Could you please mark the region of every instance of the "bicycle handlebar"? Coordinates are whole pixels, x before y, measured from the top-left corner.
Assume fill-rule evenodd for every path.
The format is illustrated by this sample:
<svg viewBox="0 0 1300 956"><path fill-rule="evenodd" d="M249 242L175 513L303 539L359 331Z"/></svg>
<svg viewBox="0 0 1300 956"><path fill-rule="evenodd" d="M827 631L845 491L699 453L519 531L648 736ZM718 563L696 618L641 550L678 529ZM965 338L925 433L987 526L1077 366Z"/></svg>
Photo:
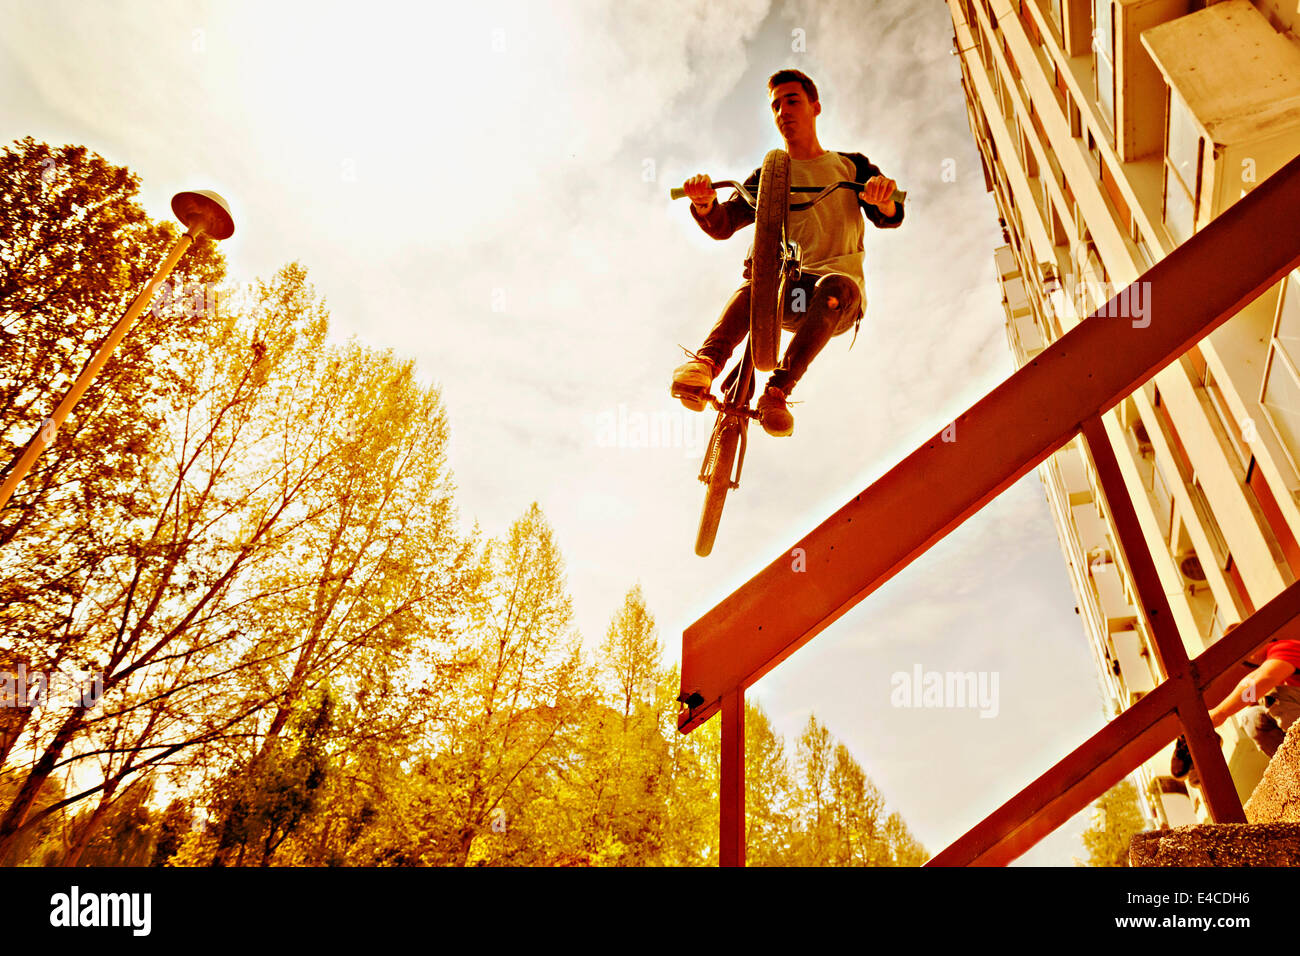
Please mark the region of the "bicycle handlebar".
<svg viewBox="0 0 1300 956"><path fill-rule="evenodd" d="M806 202L790 204L789 209L793 211L800 211L810 208L830 193L841 188L850 188L859 193L865 188L865 184L848 181L842 181L824 187L806 186L790 186L791 193L818 193L814 198ZM731 188L752 207L756 206L757 200L742 183L734 181L719 181L710 183L711 188ZM670 198L674 200L687 197L684 187L672 187L670 191ZM904 202L907 192L896 188L890 198L893 202Z"/></svg>

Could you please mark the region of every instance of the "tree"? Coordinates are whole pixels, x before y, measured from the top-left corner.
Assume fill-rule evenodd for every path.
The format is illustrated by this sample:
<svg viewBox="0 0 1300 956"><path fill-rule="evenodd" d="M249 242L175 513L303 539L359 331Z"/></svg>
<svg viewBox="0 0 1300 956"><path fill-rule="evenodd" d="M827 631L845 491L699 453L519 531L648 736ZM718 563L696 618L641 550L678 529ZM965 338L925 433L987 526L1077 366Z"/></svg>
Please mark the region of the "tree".
<svg viewBox="0 0 1300 956"><path fill-rule="evenodd" d="M249 760L240 742L252 740L268 751L297 703L327 680L376 700L389 696L384 687L423 685L409 703L386 700L370 708L389 728L428 718L438 705L426 692L441 678L414 677L404 663L424 653L416 645L449 637L462 593L473 584L473 548L456 534L450 482L443 465L446 433L437 392L415 386L410 365L355 347L327 344L327 317L299 266L291 265L231 312L204 349L193 351L187 386L155 437L158 466L146 476L133 522L115 529L130 545L87 586L89 607L81 641L103 675L104 701L93 716L83 709L58 716L49 727L29 728L28 738L36 756L0 823L0 846L34 821L35 797L58 768L106 754L103 779L38 812L49 813L98 793L108 797L123 779L167 764L174 775Z"/></svg>
<svg viewBox="0 0 1300 956"><path fill-rule="evenodd" d="M481 558L483 586L470 611L474 627L460 651L459 697L452 702L450 719L437 741L440 751L428 764L427 785L442 797L441 807L426 818L426 830L439 836L430 852L445 862L467 866L477 838L527 812L511 798L523 775L561 746L560 734L571 731L587 698L592 679L581 664L580 646L569 630L573 610L565 586L563 561L548 523L535 501L502 540L488 541Z"/></svg>
<svg viewBox="0 0 1300 956"><path fill-rule="evenodd" d="M116 798L103 800L89 812L74 819L69 829L71 845L60 863L64 866L146 866L154 856L158 835L154 815L148 805L154 790L152 778L144 777L134 781Z"/></svg>
<svg viewBox="0 0 1300 956"><path fill-rule="evenodd" d="M225 269L213 240L200 236L174 270L171 283L136 323L0 514L0 631L7 638L3 665L19 664L39 673L94 669L95 648L87 645L92 586L106 568L128 557L135 543L119 532L138 511L140 491L156 461L151 445L165 410L187 386L187 357L203 344L217 316L207 305ZM5 475L30 439L45 428L47 419L176 239L175 226L151 221L137 202L138 177L81 147L52 148L27 137L0 153L0 476ZM31 708L19 708L5 717L0 739L1 768L28 727ZM193 295L170 296L173 289L197 293L204 305L196 310Z"/></svg>
<svg viewBox="0 0 1300 956"><path fill-rule="evenodd" d="M220 850L237 849L236 865L242 865L247 852L252 851L260 866L268 866L277 850L318 806L318 795L331 771L328 747L334 723L334 701L326 688L296 714L289 740L273 738L270 751L260 752L257 759L231 773L221 786L218 854L214 862L223 863L225 859Z"/></svg>
<svg viewBox="0 0 1300 956"><path fill-rule="evenodd" d="M1129 846L1133 836L1147 829L1138 801L1137 789L1129 779L1125 778L1105 793L1094 806L1098 812L1092 825L1080 835L1088 854L1087 865L1097 867L1120 867L1128 865Z"/></svg>
<svg viewBox="0 0 1300 956"><path fill-rule="evenodd" d="M833 757L833 740L828 729L811 714L796 744L797 771L802 837L799 865L824 865L829 862L829 853L833 839L833 825L828 809L830 797L830 775Z"/></svg>
<svg viewBox="0 0 1300 956"><path fill-rule="evenodd" d="M666 828L663 788L667 785L668 747L661 734L662 646L639 583L630 589L607 630L596 667L610 704L594 701L580 715L581 724L563 776L576 812L567 825L577 830L578 843L567 852L589 854L592 860L603 864L641 865L658 859Z"/></svg>
<svg viewBox="0 0 1300 956"><path fill-rule="evenodd" d="M662 858L664 865L681 866L716 865L719 856L718 825L720 782L720 719L710 720L686 736L677 730L676 701L680 679L680 670L675 664L665 679L666 698L674 707L662 710L661 727L668 740L668 784L665 790L667 831Z"/></svg>
<svg viewBox="0 0 1300 956"><path fill-rule="evenodd" d="M843 743L837 743L828 729L811 715L797 743L797 779L795 815L800 824L793 838L792 859L800 865L868 866L918 866L929 857L913 836L897 811L887 814L883 797Z"/></svg>
<svg viewBox="0 0 1300 956"><path fill-rule="evenodd" d="M908 867L921 866L929 859L929 855L922 845L913 837L902 818L895 812L891 812L885 822L885 832L890 854L888 865Z"/></svg>
<svg viewBox="0 0 1300 956"><path fill-rule="evenodd" d="M869 866L884 865L890 859L884 824L884 799L844 744L838 743L835 748L829 783L831 794L835 835L835 847L831 857L836 866Z"/></svg>

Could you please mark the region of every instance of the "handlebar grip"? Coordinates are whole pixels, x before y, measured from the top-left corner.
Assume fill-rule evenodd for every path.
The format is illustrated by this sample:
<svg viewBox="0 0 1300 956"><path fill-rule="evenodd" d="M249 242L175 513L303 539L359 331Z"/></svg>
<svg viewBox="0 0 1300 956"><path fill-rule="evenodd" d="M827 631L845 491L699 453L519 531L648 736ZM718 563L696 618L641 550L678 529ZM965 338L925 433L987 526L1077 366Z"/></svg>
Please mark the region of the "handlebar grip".
<svg viewBox="0 0 1300 956"><path fill-rule="evenodd" d="M674 200L684 198L686 195L685 189L681 187L674 187L670 189L670 198Z"/></svg>
<svg viewBox="0 0 1300 956"><path fill-rule="evenodd" d="M890 200L896 202L903 202L906 198L906 191L895 188L894 192L891 195Z"/></svg>

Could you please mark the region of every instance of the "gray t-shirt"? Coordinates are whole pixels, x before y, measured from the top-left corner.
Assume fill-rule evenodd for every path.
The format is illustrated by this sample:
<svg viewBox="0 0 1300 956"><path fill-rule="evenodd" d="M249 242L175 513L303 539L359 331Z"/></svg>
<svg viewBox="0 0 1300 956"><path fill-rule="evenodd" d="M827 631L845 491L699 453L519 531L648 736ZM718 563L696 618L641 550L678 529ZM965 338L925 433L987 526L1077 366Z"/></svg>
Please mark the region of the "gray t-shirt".
<svg viewBox="0 0 1300 956"><path fill-rule="evenodd" d="M802 251L802 268L804 272L819 275L837 273L851 277L858 284L864 310L867 302L863 269L864 241L864 221L860 209L858 194L847 188L832 193L810 209L790 212L787 227L791 239L798 243ZM842 180L855 181L855 165L851 160L837 152L828 150L815 159L790 159L791 186L825 186ZM791 201L796 203L810 199L816 194L792 192Z"/></svg>
<svg viewBox="0 0 1300 956"><path fill-rule="evenodd" d="M876 206L860 201L858 193L841 188L810 209L791 213L788 222L790 236L802 247L802 270L815 276L833 272L847 275L857 283L862 296L862 308L866 309L866 294L862 263L864 252L864 232L863 215L878 228L897 228L905 217L905 203L897 202L893 216L887 216ZM863 154L828 151L812 160L791 160L791 185L825 186L840 181L866 182L883 172ZM691 205L691 214L707 235L724 241L738 230L754 223L754 210L738 195L727 200L715 202L706 215ZM757 194L760 170L756 168L744 184L751 193ZM807 201L812 194L791 193L792 202Z"/></svg>

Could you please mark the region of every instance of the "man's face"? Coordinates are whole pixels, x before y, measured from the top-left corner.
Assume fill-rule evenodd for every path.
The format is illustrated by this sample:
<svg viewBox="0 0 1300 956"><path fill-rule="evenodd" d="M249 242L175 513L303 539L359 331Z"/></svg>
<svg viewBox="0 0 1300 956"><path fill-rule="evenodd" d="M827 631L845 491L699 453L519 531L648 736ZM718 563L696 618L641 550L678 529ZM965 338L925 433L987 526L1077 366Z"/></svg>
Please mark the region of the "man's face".
<svg viewBox="0 0 1300 956"><path fill-rule="evenodd" d="M815 118L820 112L820 102L811 103L801 84L795 80L779 85L770 91L770 101L774 120L783 138L787 140L805 138L815 131Z"/></svg>

